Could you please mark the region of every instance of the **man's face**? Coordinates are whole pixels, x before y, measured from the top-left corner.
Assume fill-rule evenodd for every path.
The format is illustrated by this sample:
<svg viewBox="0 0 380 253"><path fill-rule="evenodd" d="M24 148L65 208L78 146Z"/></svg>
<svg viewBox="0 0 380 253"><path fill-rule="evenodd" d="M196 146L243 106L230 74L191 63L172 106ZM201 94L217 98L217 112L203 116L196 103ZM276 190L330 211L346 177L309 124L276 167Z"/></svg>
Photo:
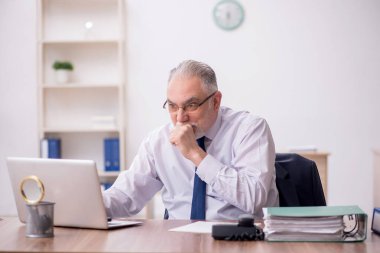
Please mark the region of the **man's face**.
<svg viewBox="0 0 380 253"><path fill-rule="evenodd" d="M172 105L176 105L181 108L174 112L169 112L173 125L178 123L185 124L190 124L193 126L195 133L198 137L203 134L212 126L216 119L221 99L221 93L217 92L212 96L203 104L199 108L194 111L184 110L183 108L192 103L198 104L204 101L210 94L206 93L202 86L201 80L197 77L188 77L174 76L168 85L167 94L168 106Z"/></svg>

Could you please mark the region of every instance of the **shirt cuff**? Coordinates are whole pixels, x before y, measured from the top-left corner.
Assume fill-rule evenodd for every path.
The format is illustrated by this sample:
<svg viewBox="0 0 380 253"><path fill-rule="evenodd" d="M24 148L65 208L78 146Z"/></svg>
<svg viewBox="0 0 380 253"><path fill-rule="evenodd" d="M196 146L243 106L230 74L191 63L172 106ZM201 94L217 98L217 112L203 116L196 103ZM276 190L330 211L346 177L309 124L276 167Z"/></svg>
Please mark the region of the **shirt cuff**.
<svg viewBox="0 0 380 253"><path fill-rule="evenodd" d="M225 166L212 156L208 154L202 161L198 166L196 172L199 177L205 182L208 184L212 184L216 179L217 176L219 172L219 171Z"/></svg>

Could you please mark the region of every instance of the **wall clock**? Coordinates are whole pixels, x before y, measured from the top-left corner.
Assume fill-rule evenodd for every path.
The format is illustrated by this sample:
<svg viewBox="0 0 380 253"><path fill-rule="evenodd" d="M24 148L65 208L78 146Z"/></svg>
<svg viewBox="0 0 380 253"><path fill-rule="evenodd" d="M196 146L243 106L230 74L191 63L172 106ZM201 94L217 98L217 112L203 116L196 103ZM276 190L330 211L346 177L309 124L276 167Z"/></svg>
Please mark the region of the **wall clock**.
<svg viewBox="0 0 380 253"><path fill-rule="evenodd" d="M238 2L234 0L222 0L215 5L213 12L213 17L215 22L217 26L225 30L233 30L237 28L243 23L244 19L244 10L241 4Z"/></svg>

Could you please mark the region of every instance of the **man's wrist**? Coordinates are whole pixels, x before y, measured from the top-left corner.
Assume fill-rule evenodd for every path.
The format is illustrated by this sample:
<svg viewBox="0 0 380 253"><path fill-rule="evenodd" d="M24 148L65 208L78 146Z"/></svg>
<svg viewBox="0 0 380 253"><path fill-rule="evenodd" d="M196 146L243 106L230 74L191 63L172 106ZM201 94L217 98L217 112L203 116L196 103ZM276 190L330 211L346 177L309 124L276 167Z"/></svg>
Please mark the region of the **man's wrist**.
<svg viewBox="0 0 380 253"><path fill-rule="evenodd" d="M194 152L191 156L191 159L190 159L197 167L207 155L207 153L200 148Z"/></svg>

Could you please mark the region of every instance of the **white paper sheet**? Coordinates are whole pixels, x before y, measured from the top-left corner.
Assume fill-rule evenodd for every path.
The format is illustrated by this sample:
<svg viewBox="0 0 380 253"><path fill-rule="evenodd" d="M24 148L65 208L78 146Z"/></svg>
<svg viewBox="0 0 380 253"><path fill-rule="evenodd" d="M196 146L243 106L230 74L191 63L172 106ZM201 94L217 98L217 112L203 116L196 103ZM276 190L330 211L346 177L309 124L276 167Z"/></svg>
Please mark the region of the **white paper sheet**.
<svg viewBox="0 0 380 253"><path fill-rule="evenodd" d="M174 228L169 230L169 231L176 232L181 232L200 233L210 233L211 235L212 230L212 226L216 224L238 224L235 222L211 222L203 221L200 221L192 223L186 225Z"/></svg>

